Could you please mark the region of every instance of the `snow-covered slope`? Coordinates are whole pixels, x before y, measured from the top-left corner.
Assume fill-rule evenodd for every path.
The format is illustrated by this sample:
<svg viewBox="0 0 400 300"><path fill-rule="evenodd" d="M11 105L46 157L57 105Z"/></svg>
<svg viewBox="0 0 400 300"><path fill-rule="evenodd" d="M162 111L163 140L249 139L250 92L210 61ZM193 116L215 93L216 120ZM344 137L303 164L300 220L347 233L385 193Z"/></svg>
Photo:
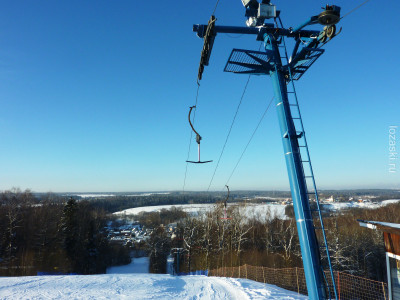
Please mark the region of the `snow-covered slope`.
<svg viewBox="0 0 400 300"><path fill-rule="evenodd" d="M130 264L125 265L121 266L117 266L108 268L106 273L109 274L121 274L142 273L149 273L149 258L147 257L142 257L138 258L134 258Z"/></svg>
<svg viewBox="0 0 400 300"><path fill-rule="evenodd" d="M243 279L239 279L199 276L183 276L177 277L161 274L108 274L104 275L51 276L14 277L0 278L0 299L127 299L211 299L215 300L222 299L242 300L251 299L309 299L306 297L274 286Z"/></svg>
<svg viewBox="0 0 400 300"><path fill-rule="evenodd" d="M157 212L163 209L170 209L173 207L181 209L184 211L193 215L198 215L204 212L215 209L215 204L183 204L179 205L171 205L149 206L139 207L127 209L122 211L116 212L113 214L121 216L126 215L126 216L139 214L141 212ZM267 215L270 216L275 216L281 219L286 219L285 210L286 205L261 203L259 204L251 204L251 203L241 208L243 214L249 218L256 216L261 219ZM371 209L376 208L390 204L399 202L400 199L393 199L391 200L386 200L379 203L365 202L360 203L356 202L350 202L322 203L325 209L336 210L355 208L366 208ZM238 205L236 203L229 203L228 206Z"/></svg>
<svg viewBox="0 0 400 300"><path fill-rule="evenodd" d="M117 212L113 214L122 216L125 215L134 215L138 214L142 212L157 212L163 209L170 209L173 207L180 209L190 214L194 215L198 215L211 210L215 209L215 204L183 204L179 205L170 205L148 206L132 208ZM286 219L285 213L285 209L286 205L274 204L247 204L246 207L241 208L244 215L248 217L252 217L253 215L257 215L261 217L266 215L268 211L268 215L275 216L282 219ZM228 206L232 206L237 205L236 203L229 203Z"/></svg>

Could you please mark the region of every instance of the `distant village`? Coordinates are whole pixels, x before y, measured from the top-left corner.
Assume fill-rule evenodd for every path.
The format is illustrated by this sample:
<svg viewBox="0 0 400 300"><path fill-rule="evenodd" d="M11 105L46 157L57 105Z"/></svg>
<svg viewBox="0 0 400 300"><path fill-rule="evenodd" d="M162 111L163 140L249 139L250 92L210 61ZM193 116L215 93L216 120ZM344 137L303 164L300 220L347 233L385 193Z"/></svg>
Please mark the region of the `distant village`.
<svg viewBox="0 0 400 300"><path fill-rule="evenodd" d="M344 203L348 202L353 203L374 203L373 199L377 197L376 196L366 195L358 197L335 197L332 195L328 197L321 197L320 195L319 199L320 203L324 204L337 203ZM289 205L293 203L291 198L279 198L263 197L259 197L257 196L253 198L244 197L244 201L247 201L252 202L250 201L265 199L265 201L271 204ZM311 201L315 201L315 199L311 199Z"/></svg>

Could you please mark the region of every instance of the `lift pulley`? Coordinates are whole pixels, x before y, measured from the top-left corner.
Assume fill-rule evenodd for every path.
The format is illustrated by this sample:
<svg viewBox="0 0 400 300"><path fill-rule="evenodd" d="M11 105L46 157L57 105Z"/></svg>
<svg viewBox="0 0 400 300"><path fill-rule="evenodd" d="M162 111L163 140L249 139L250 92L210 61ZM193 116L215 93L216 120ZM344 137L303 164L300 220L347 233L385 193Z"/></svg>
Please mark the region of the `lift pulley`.
<svg viewBox="0 0 400 300"><path fill-rule="evenodd" d="M200 158L200 142L202 138L199 134L194 128L190 118L192 110L197 106L191 106L190 109L188 117L189 123L192 129L196 135L196 142L198 145L198 161L191 161L187 160L186 162L193 163L208 163L213 161L211 160L205 161L201 161Z"/></svg>
<svg viewBox="0 0 400 300"><path fill-rule="evenodd" d="M340 7L333 5L326 5L326 7L321 9L325 10L319 14L318 17L318 23L322 25L332 25L337 24L340 20Z"/></svg>
<svg viewBox="0 0 400 300"><path fill-rule="evenodd" d="M199 82L202 78L202 74L204 70L204 66L208 66L211 53L216 35L216 33L214 29L216 19L214 15L213 14L208 22L208 24L206 30L205 29L203 48L201 52L201 56L198 74L198 80Z"/></svg>
<svg viewBox="0 0 400 300"><path fill-rule="evenodd" d="M336 25L327 25L329 26L325 26L323 30L321 31L319 36L318 39L319 42L324 43L324 44L338 35L339 35L342 30L342 27L337 33L336 30Z"/></svg>

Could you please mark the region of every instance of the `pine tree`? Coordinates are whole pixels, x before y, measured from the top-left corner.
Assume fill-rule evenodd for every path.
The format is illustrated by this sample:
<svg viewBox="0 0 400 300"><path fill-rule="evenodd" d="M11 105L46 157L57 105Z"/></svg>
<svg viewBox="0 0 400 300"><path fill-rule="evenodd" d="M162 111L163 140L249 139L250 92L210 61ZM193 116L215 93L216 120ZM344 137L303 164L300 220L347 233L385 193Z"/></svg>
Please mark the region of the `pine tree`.
<svg viewBox="0 0 400 300"><path fill-rule="evenodd" d="M64 207L61 225L62 241L62 247L65 251L70 264L71 271L73 272L77 271L76 268L76 261L79 249L79 233L77 213L78 213L78 206L77 201L71 198Z"/></svg>

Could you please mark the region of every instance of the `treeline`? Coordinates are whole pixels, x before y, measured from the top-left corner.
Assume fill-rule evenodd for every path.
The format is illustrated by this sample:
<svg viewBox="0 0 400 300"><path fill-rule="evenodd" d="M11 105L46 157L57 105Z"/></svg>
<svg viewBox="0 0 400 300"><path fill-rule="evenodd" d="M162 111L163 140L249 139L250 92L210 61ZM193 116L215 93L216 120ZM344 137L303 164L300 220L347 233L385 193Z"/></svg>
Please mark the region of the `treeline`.
<svg viewBox="0 0 400 300"><path fill-rule="evenodd" d="M112 197L96 198L89 200L93 206L111 213L131 208L146 206L190 204L201 204L214 203L226 198L226 192L188 192L184 193L180 192L172 192L168 194L155 194L144 196L137 196L117 195ZM341 201L348 201L348 197L355 197L364 195L377 196L374 200L377 201L400 198L400 191L392 190L332 190L320 191L320 197L329 197L332 195L337 199ZM234 191L230 193L229 202L243 202L246 197L248 202L257 203L262 203L269 200L261 197L286 198L291 198L290 191Z"/></svg>
<svg viewBox="0 0 400 300"><path fill-rule="evenodd" d="M171 248L182 248L180 255L180 271L184 272L228 266L236 266L247 264L276 268L293 267L302 267L301 254L295 221L292 217L286 220L279 219L268 213L261 215L254 214L250 215L240 206L231 207L228 212L228 219L223 219L223 209L220 205L216 210L207 212L200 218L186 218L178 224L177 238L171 240L162 230L157 231L157 237L152 237L151 251L156 259L150 261L162 261L161 265L165 265L166 258ZM385 254L382 232L361 228L356 220L360 219L400 223L400 203L388 205L377 209L353 209L333 215L324 218L333 269L381 281L385 280L386 275ZM323 265L327 256L322 252ZM154 266L155 270L163 270L161 266Z"/></svg>
<svg viewBox="0 0 400 300"><path fill-rule="evenodd" d="M77 201L73 199L66 199L51 195L43 196L40 203L29 190L23 191L15 189L0 193L0 276L9 276L35 275L39 272L88 274L104 273L107 266L129 262L130 258L127 250L118 245L110 245L103 231L106 221L105 211L94 207L87 201Z"/></svg>
<svg viewBox="0 0 400 300"><path fill-rule="evenodd" d="M162 209L158 212L140 212L139 214L132 216L128 216L124 218L130 218L147 227L152 228L156 228L162 225L167 225L175 222L185 218L189 215L181 209L173 206L169 209Z"/></svg>
<svg viewBox="0 0 400 300"><path fill-rule="evenodd" d="M90 200L93 206L97 208L102 209L110 213L112 213L131 208L147 206L182 204L214 203L221 197L200 193L196 194L187 195L179 194L157 195L157 194L146 196L121 196L109 197L101 199L96 199Z"/></svg>

